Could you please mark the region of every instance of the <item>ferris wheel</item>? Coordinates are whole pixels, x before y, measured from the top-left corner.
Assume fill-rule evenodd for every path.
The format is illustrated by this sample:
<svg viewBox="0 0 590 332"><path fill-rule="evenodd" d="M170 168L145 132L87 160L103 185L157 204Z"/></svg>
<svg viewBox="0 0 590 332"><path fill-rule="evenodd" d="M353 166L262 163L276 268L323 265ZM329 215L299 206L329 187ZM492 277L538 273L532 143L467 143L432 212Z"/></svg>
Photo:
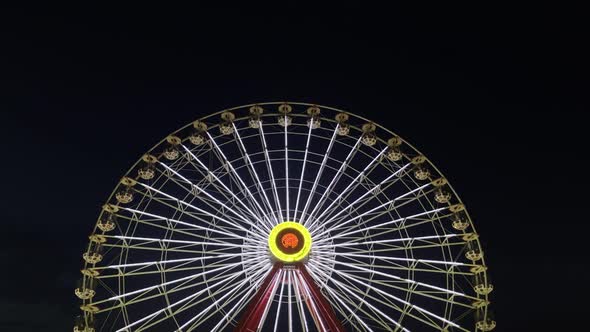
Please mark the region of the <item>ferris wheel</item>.
<svg viewBox="0 0 590 332"><path fill-rule="evenodd" d="M495 328L488 295L493 291L478 235L462 201L436 167L410 144L382 126L348 112L329 107L300 103L269 102L232 108L204 117L172 133L142 156L121 179L103 207L86 247L81 278L74 292L82 304L73 331L475 331L489 331Z"/></svg>

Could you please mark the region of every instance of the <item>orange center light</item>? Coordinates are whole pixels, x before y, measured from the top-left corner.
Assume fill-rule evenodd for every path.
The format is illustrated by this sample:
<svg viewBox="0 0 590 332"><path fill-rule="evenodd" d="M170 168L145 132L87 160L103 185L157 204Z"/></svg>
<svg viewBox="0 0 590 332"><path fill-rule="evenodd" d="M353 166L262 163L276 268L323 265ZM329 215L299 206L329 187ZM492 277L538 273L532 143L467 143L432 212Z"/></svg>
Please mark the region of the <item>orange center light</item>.
<svg viewBox="0 0 590 332"><path fill-rule="evenodd" d="M292 233L287 233L283 235L281 239L281 242L284 248L294 248L298 246L299 241L296 235Z"/></svg>

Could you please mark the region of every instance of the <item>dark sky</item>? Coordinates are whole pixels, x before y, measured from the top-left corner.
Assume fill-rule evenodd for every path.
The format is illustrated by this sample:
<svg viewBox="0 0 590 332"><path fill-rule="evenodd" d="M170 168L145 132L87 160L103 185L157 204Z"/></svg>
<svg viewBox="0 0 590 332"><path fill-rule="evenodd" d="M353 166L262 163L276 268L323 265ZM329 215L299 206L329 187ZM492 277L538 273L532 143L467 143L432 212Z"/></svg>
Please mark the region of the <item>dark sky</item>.
<svg viewBox="0 0 590 332"><path fill-rule="evenodd" d="M588 213L587 148L588 125L583 114L589 110L589 58L586 18L582 9L542 6L448 7L403 8L336 7L324 8L292 6L245 8L210 8L140 5L129 7L96 4L83 7L8 6L0 9L0 103L2 130L2 207L0 256L3 268L0 298L0 331L69 331L78 301L72 293L81 263L80 255L102 204L127 168L157 141L186 123L222 108L260 101L293 100L334 106L365 116L397 132L423 152L442 170L466 203L480 232L495 287L493 299L500 331L534 331L569 330L587 322L590 273L587 264Z"/></svg>

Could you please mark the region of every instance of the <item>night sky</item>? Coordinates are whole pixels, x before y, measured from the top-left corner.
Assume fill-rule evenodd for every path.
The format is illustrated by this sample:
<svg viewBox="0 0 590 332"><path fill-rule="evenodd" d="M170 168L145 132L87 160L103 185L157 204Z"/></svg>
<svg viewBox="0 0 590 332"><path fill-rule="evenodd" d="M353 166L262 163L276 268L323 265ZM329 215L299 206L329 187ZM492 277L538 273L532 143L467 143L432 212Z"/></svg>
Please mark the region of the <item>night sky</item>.
<svg viewBox="0 0 590 332"><path fill-rule="evenodd" d="M587 323L590 274L587 255L589 193L587 159L588 124L582 112L589 110L589 58L586 18L582 9L526 6L484 7L455 6L411 8L381 8L359 7L325 8L291 6L246 8L204 8L138 4L131 7L107 6L97 3L84 7L73 5L58 7L8 7L0 8L0 103L2 130L2 180L0 331L69 331L78 309L73 291L82 263L81 254L104 201L132 163L159 140L186 123L223 108L261 101L303 101L338 107L366 117L398 133L429 157L451 182L467 206L481 236L495 290L492 296L499 331L537 331L570 330Z"/></svg>

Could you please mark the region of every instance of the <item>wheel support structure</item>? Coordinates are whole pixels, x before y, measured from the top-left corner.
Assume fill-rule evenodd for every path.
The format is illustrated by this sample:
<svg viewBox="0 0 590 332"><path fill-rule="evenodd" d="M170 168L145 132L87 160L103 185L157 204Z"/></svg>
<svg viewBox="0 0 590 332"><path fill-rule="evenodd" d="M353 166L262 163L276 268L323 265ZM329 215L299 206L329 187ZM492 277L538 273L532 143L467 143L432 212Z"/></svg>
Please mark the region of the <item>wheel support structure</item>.
<svg viewBox="0 0 590 332"><path fill-rule="evenodd" d="M330 303L326 300L321 291L305 267L304 263L297 263L293 265L286 266L281 262L276 262L273 267L244 311L234 332L253 332L258 331L265 314L266 309L269 305L269 301L273 301L273 286L279 277L281 269L286 268L293 268L301 278L299 280L302 284L306 292L301 294L300 298L305 299L305 303L312 315L315 323L318 330L324 332L342 332L346 331L337 317Z"/></svg>

